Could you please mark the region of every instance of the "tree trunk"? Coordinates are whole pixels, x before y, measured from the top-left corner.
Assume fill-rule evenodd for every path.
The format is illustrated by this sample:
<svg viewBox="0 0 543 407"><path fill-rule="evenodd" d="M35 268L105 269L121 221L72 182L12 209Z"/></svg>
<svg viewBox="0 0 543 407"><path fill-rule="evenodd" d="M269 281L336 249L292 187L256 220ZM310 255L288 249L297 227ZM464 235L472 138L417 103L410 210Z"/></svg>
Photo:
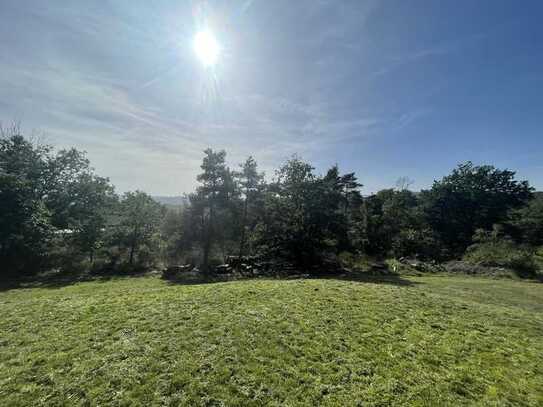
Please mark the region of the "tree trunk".
<svg viewBox="0 0 543 407"><path fill-rule="evenodd" d="M213 206L214 196L212 196L212 202L210 202L210 208L208 224L207 233L204 244L203 268L203 271L207 273L209 272L209 257L211 249L212 243L213 226L214 216L214 210Z"/></svg>
<svg viewBox="0 0 543 407"><path fill-rule="evenodd" d="M135 248L135 244L136 243L132 242L130 250L129 259L129 264L132 265L133 265L133 261Z"/></svg>
<svg viewBox="0 0 543 407"><path fill-rule="evenodd" d="M209 265L209 256L211 244L211 234L209 226L208 228L208 232L205 241L204 245L203 264L203 268L202 266L203 271L207 273L209 270L208 271Z"/></svg>
<svg viewBox="0 0 543 407"><path fill-rule="evenodd" d="M129 258L129 264L133 266L134 256L136 249L138 237L137 238L139 231L137 227L134 229L133 236L131 242Z"/></svg>
<svg viewBox="0 0 543 407"><path fill-rule="evenodd" d="M238 263L241 263L241 261L245 244L245 230L247 221L248 201L248 192L246 192L246 195L244 205L244 210L242 220L242 227L240 241L239 250Z"/></svg>

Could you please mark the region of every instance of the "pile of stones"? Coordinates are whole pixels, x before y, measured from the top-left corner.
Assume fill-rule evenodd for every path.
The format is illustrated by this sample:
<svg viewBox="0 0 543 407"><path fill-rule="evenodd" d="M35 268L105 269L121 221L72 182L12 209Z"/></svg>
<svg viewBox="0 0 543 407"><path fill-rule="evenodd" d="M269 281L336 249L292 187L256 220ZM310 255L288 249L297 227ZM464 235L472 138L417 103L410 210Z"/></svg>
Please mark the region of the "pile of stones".
<svg viewBox="0 0 543 407"><path fill-rule="evenodd" d="M166 268L162 273L163 278L172 280L180 278L189 277L199 277L201 274L199 269L189 264L183 265L171 265Z"/></svg>

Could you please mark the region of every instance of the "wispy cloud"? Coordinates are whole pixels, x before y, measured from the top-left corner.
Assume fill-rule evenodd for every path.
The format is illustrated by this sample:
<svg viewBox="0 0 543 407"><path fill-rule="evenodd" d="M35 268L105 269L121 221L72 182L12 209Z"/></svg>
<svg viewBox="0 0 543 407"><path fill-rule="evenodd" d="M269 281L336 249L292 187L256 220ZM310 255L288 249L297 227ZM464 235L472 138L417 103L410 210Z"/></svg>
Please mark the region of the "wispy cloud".
<svg viewBox="0 0 543 407"><path fill-rule="evenodd" d="M120 190L139 188L162 195L192 190L204 147L226 148L231 166L253 154L268 173L295 152L324 165L344 157L355 171L369 161L383 173L394 166L382 152L391 150L390 139L400 132L412 137L420 124L436 125L432 118L451 108L458 110L459 101L475 97L461 93L462 89L480 85L480 76L464 58L468 53L477 58L478 46L494 44L494 58L502 58L501 31L521 28L487 23L445 29L429 24L419 30L420 17L410 7L374 0L339 2L332 0L305 0L297 2L273 2L258 0L243 0L228 2L209 2L216 31L226 49L213 81L193 59L191 43L195 28L193 2L128 3L124 2L90 3L0 2L0 120L20 119L24 128L42 130L54 144L88 149L91 160L102 175L109 175ZM443 13L439 18L461 22L464 11L441 6L425 7L425 12ZM524 57L534 78L538 78L532 54L534 49L527 40ZM523 119L538 101L535 95L523 107ZM513 81L514 62L508 62L506 82ZM443 67L454 62L459 74L450 76ZM493 94L494 89L481 87L479 94ZM524 51L511 42L516 55ZM494 125L485 116L484 128ZM500 108L483 104L480 109ZM457 35L480 30L479 34Z"/></svg>
<svg viewBox="0 0 543 407"><path fill-rule="evenodd" d="M427 116L432 113L433 110L430 108L419 108L402 114L398 117L396 121L393 121L392 129L395 131L399 131L404 129L408 126L422 118Z"/></svg>
<svg viewBox="0 0 543 407"><path fill-rule="evenodd" d="M453 41L443 42L399 55L392 56L389 63L377 70L371 73L370 77L373 79L385 75L402 67L408 64L414 63L434 57L439 58L461 51L465 48L473 45L491 35L491 32L483 32L460 38Z"/></svg>

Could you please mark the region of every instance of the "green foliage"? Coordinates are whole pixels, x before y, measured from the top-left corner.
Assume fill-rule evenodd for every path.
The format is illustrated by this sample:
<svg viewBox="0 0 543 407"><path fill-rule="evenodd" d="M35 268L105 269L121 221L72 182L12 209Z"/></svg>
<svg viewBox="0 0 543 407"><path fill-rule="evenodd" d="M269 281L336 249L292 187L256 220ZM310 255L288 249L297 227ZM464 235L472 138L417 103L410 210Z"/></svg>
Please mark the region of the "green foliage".
<svg viewBox="0 0 543 407"><path fill-rule="evenodd" d="M537 194L533 199L529 201L528 205L516 210L511 213L511 219L508 225L513 230L511 231L519 241L534 246L538 246L543 245L543 194Z"/></svg>
<svg viewBox="0 0 543 407"><path fill-rule="evenodd" d="M347 251L339 253L338 260L343 268L348 272L359 273L366 273L369 275L381 275L388 274L392 270L387 263L366 254L354 253Z"/></svg>
<svg viewBox="0 0 543 407"><path fill-rule="evenodd" d="M2 132L0 140L0 204L1 208L0 221L0 257L6 268L14 273L25 271L35 274L43 265L51 265L51 261L60 264L65 263L62 257L62 252L71 257L78 252L86 253L92 261L95 252L101 248L108 216L116 200L113 187L109 184L109 180L95 175L84 153L74 149L64 150L54 153L51 147L34 143L20 135L16 127ZM67 246L71 250L65 250L60 246Z"/></svg>
<svg viewBox="0 0 543 407"><path fill-rule="evenodd" d="M85 154L74 149L60 151L53 157L49 158L49 181L51 185L44 199L47 206L51 210L52 216L51 222L57 229L70 231L67 242L89 257L92 264L94 255L104 245L105 231L110 215L114 211L117 200L114 190L108 179L95 175Z"/></svg>
<svg viewBox="0 0 543 407"><path fill-rule="evenodd" d="M120 241L128 250L128 263L133 265L137 257L139 263L145 265L152 264L157 258L160 253L160 227L165 210L162 205L155 201L146 193L139 191L129 192L124 194L119 206L120 220L118 227L118 237Z"/></svg>
<svg viewBox="0 0 543 407"><path fill-rule="evenodd" d="M370 253L376 255L385 254L390 251L394 234L397 233L396 217L387 217L386 207L390 208L396 206L389 203L394 200L395 194L395 190L383 190L369 197L365 201L366 229L365 228L366 245L365 249ZM408 208L401 208L406 210Z"/></svg>
<svg viewBox="0 0 543 407"><path fill-rule="evenodd" d="M296 157L289 160L277 171L275 181L270 185L266 195L265 208L265 217L262 219L258 249L268 257L283 259L293 263L302 269L306 269L321 263L327 256L336 254L344 247L349 245L349 220L351 205L360 195L356 189L358 185L353 175L340 176L337 167L332 168L323 178L314 174L312 166Z"/></svg>
<svg viewBox="0 0 543 407"><path fill-rule="evenodd" d="M528 253L543 243L543 197L532 198L532 189L526 181L516 181L514 172L487 166L475 166L470 162L460 165L440 181L436 181L430 190L417 194L408 190L410 179L399 179L398 189L384 189L364 199L360 193L361 186L354 173L341 174L335 165L323 175L316 174L312 165L295 156L279 168L272 182L267 182L251 156L235 172L226 167L226 151L205 150L196 191L188 196L189 203L181 210L166 210L141 191L127 193L120 201L108 179L96 175L84 153L74 149L55 151L49 146L42 146L23 138L14 127L3 132L0 141L0 259L7 270L19 273L26 269L36 272L45 266L66 269L70 263L81 264L85 256L92 267L96 259L112 268L125 261L132 265L151 266L164 258L171 262L191 262L208 272L213 271L213 266L236 256L262 256L295 271L338 267L339 253L351 253L355 259L365 255L378 258L405 257L439 261L450 258L460 258L472 243L472 236L478 228L489 230L496 224L501 224L516 242L528 248L508 248L512 257L501 264L527 269L531 268ZM499 242L470 248L469 258L498 252Z"/></svg>
<svg viewBox="0 0 543 407"><path fill-rule="evenodd" d="M366 227L364 232L366 244L365 249L371 254L382 257L388 256L397 257L411 256L426 259L439 259L443 256L441 244L437 235L425 221L418 199L414 193L405 189L399 190L385 189L367 198L365 202Z"/></svg>
<svg viewBox="0 0 543 407"><path fill-rule="evenodd" d="M240 191L243 196L243 200L241 212L240 223L239 257L241 258L245 253L247 242L252 243L252 236L258 221L259 216L261 216L263 208L263 192L265 188L264 179L264 174L258 172L257 162L250 155L244 163L240 165L241 171L234 174ZM248 250L251 251L251 245Z"/></svg>
<svg viewBox="0 0 543 407"><path fill-rule="evenodd" d="M164 240L167 261L175 264L180 262L182 254L185 249L184 243L184 239L187 229L184 224L186 217L188 208L184 207L166 207L161 228L161 234Z"/></svg>
<svg viewBox="0 0 543 407"><path fill-rule="evenodd" d="M54 229L51 224L51 212L43 200L48 188L48 160L50 153L50 147L32 143L21 136L16 128L4 130L0 127L0 261L3 273L10 273L29 272L40 267L45 259L44 253L48 250Z"/></svg>
<svg viewBox="0 0 543 407"><path fill-rule="evenodd" d="M276 172L276 179L267 192L265 206L265 218L263 222L259 244L260 250L268 256L290 260L301 266L312 261L316 253L321 250L324 240L324 230L317 230L315 219L319 196L317 189L318 180L313 173L313 167L309 164L294 156Z"/></svg>
<svg viewBox="0 0 543 407"><path fill-rule="evenodd" d="M538 267L535 260L533 251L527 248L519 246L506 236L503 236L499 228L495 228L493 231L477 230L473 239L475 243L469 247L464 257L465 260L475 264L486 266L505 267L520 273L524 273L532 275L537 271Z"/></svg>
<svg viewBox="0 0 543 407"><path fill-rule="evenodd" d="M536 264L539 271L539 276L542 277L543 275L543 246L540 246L535 248L534 256L534 260Z"/></svg>
<svg viewBox="0 0 543 407"><path fill-rule="evenodd" d="M408 405L447 406L482 405L509 406L540 406L543 402L543 342L540 335L543 324L543 285L516 281L444 277L408 277L402 285L333 280L266 280L194 285L173 285L156 278L128 278L82 283L53 289L30 288L0 292L0 384L0 406L127 405L142 406L169 405L174 406L225 405L229 406L304 405L350 406L357 403L370 406Z"/></svg>
<svg viewBox="0 0 543 407"><path fill-rule="evenodd" d="M331 211L332 217L328 222L328 226L333 237L329 238L335 242L335 252L348 251L359 253L362 248L362 239L361 232L364 224L363 215L361 209L363 200L360 191L362 187L354 173L340 174L338 166L336 165L329 169L323 179L323 183L326 190L326 207Z"/></svg>
<svg viewBox="0 0 543 407"><path fill-rule="evenodd" d="M493 225L506 220L508 212L512 209L521 207L531 198L533 189L529 185L527 181L515 181L515 172L507 170L500 170L488 165L476 166L470 162L458 165L451 174L445 177L440 181L435 181L431 189L421 193L422 205L428 222L439 235L446 248L452 253L461 254L471 244L473 235L477 229L491 229Z"/></svg>
<svg viewBox="0 0 543 407"><path fill-rule="evenodd" d="M399 230L397 234L392 238L391 251L392 256L397 258L404 257L414 257L426 260L441 260L444 256L444 252L439 238L431 228L427 227L421 229L413 228L403 228Z"/></svg>
<svg viewBox="0 0 543 407"><path fill-rule="evenodd" d="M238 197L239 192L232 174L225 164L226 151L220 151L216 152L210 149L206 149L204 158L201 166L202 172L196 177L200 184L195 193L189 196L191 205L191 221L186 223L192 227L192 236L194 241L198 241L202 248L203 257L202 262L202 267L206 272L210 270L210 261L214 246L219 245L223 250L229 234L235 233L234 224L232 218L232 201Z"/></svg>

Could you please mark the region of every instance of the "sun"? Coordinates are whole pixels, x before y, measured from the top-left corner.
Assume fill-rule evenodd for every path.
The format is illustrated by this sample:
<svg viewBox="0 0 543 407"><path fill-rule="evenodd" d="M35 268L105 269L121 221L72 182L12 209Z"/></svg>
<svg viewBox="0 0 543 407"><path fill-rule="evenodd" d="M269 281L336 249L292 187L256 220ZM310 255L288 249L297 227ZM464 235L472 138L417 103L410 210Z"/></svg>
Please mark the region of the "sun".
<svg viewBox="0 0 543 407"><path fill-rule="evenodd" d="M215 37L212 32L206 30L198 32L195 36L193 46L194 50L201 62L205 67L209 67L213 66L217 63L220 52L220 47Z"/></svg>

